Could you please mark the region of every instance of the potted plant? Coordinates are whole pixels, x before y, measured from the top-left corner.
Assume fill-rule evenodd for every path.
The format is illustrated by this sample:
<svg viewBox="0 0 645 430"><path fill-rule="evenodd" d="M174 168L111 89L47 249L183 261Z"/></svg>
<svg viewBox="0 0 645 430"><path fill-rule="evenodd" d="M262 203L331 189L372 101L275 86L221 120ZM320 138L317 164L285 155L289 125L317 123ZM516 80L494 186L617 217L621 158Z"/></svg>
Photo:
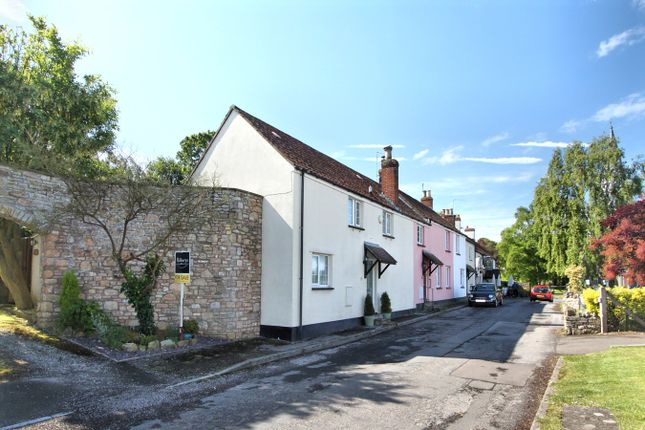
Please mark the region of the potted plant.
<svg viewBox="0 0 645 430"><path fill-rule="evenodd" d="M368 327L374 327L374 322L376 317L375 314L375 310L373 305L372 296L368 293L365 299L364 310L364 315L365 325Z"/></svg>
<svg viewBox="0 0 645 430"><path fill-rule="evenodd" d="M383 316L384 319L387 320L391 319L391 311L392 313L391 302L389 296L386 291L381 295L380 299L381 307L381 312Z"/></svg>
<svg viewBox="0 0 645 430"><path fill-rule="evenodd" d="M198 333L199 329L199 326L196 320L184 320L183 323L183 339L186 340L191 340L189 339L195 338Z"/></svg>

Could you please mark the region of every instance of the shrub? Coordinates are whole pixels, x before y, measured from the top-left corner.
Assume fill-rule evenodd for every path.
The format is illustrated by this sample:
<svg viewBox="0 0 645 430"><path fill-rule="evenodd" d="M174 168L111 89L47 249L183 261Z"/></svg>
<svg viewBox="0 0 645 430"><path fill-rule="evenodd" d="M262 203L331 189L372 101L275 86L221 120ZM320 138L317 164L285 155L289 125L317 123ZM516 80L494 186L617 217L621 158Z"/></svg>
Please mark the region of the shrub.
<svg viewBox="0 0 645 430"><path fill-rule="evenodd" d="M146 346L151 342L157 340L157 336L155 335L142 335L140 338L139 344L142 345Z"/></svg>
<svg viewBox="0 0 645 430"><path fill-rule="evenodd" d="M61 281L62 285L61 293L59 298L60 310L58 317L58 323L61 328L70 328L88 333L94 332L94 328L91 317L91 313L99 306L94 302L85 302L80 296L80 288L78 280L74 272L70 270L64 273Z"/></svg>
<svg viewBox="0 0 645 430"><path fill-rule="evenodd" d="M582 293L582 299L584 303L586 308L589 312L594 314L599 315L599 302L598 304L599 292L591 288L585 288Z"/></svg>
<svg viewBox="0 0 645 430"><path fill-rule="evenodd" d="M389 296L385 291L381 296L380 300L381 306L381 312L384 313L390 313L392 312L391 303Z"/></svg>
<svg viewBox="0 0 645 430"><path fill-rule="evenodd" d="M110 324L106 329L104 333L100 338L103 343L108 346L116 349L121 348L122 345L128 341L128 331L125 327L115 324Z"/></svg>
<svg viewBox="0 0 645 430"><path fill-rule="evenodd" d="M628 328L626 326L628 318L625 308L638 315L645 318L645 287L630 289L619 287L607 288L607 294L614 298L621 306L616 306L608 297L608 318L612 326ZM599 291L589 288L583 291L582 296L583 300L588 311L598 315L600 311L598 301Z"/></svg>
<svg viewBox="0 0 645 430"><path fill-rule="evenodd" d="M199 331L199 326L197 321L195 320L184 320L183 323L183 329L185 333L194 334L192 335L197 335Z"/></svg>
<svg viewBox="0 0 645 430"><path fill-rule="evenodd" d="M155 332L154 317L154 308L152 302L152 295L157 278L165 271L165 265L159 256L152 254L146 257L146 263L141 273L137 274L129 269L125 269L123 274L125 279L121 286L121 291L126 297L135 310L139 324L139 329L142 334L146 335L150 335Z"/></svg>
<svg viewBox="0 0 645 430"><path fill-rule="evenodd" d="M365 298L364 309L364 315L367 316L371 316L375 315L375 310L373 304L372 297L369 293Z"/></svg>
<svg viewBox="0 0 645 430"><path fill-rule="evenodd" d="M569 280L567 287L569 291L578 292L581 290L583 284L584 272L584 268L579 265L570 265L565 268L565 275Z"/></svg>
<svg viewBox="0 0 645 430"><path fill-rule="evenodd" d="M619 287L608 289L608 295L611 295L621 306L616 306L608 299L608 310L615 320L616 324L624 329L629 329L628 324L629 319L625 308L643 318L645 318L645 287L631 289Z"/></svg>
<svg viewBox="0 0 645 430"><path fill-rule="evenodd" d="M168 327L164 332L164 337L170 339L178 340L179 338L179 329L175 327Z"/></svg>

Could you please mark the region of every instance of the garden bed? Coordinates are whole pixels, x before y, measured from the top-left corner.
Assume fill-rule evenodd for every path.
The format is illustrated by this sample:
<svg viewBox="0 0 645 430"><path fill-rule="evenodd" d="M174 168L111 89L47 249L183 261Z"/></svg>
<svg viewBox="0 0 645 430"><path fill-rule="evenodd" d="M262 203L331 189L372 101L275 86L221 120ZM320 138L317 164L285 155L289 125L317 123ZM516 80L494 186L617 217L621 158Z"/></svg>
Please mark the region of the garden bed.
<svg viewBox="0 0 645 430"><path fill-rule="evenodd" d="M195 339L196 343L189 344L184 346L165 349L130 352L119 349L112 348L107 346L95 337L77 336L75 337L63 337L63 339L94 354L101 356L116 362L123 362L146 358L179 354L191 351L192 352L202 349L232 343L228 340L201 336Z"/></svg>

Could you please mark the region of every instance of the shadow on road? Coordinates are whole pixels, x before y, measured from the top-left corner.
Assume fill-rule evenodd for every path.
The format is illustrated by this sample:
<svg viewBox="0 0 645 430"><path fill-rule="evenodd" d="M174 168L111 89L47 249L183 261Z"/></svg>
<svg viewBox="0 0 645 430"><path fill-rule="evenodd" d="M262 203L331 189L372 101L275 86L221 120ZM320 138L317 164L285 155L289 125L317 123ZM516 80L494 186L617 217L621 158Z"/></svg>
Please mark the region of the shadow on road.
<svg viewBox="0 0 645 430"><path fill-rule="evenodd" d="M112 427L130 427L133 422L143 423L139 428L252 428L261 423L278 429L290 419L317 419L321 410L342 414L352 414L352 409L367 404L409 404L424 400L414 394L409 380L400 378L390 365L414 360L419 357L444 357L505 363L510 361L531 362L541 353L546 355L551 351L536 351L535 337L529 342L523 341L522 335L536 331L537 336L546 336L560 325L560 315L556 305L544 303L530 303L525 299L508 300L505 305L497 308L468 308L456 309L420 323L398 328L382 335L367 339L347 346L289 360L269 367L255 369L248 375L217 383L217 393L204 398L203 391L195 390L189 395L173 394L166 404L156 404L153 411L144 411L143 415L133 414L126 419L119 410L105 422ZM464 360L436 361L435 366L456 366ZM84 424L73 417L64 419L69 424ZM443 372L446 376L452 369Z"/></svg>

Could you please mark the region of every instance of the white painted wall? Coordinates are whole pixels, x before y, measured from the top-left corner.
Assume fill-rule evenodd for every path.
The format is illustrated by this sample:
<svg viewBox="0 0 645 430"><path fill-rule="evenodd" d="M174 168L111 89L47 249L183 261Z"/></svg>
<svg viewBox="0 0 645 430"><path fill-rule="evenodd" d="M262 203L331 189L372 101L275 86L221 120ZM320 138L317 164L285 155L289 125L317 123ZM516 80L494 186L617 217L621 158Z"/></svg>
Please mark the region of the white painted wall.
<svg viewBox="0 0 645 430"><path fill-rule="evenodd" d="M464 235L458 233L454 233L455 241L459 240L460 251L457 255L455 243L455 253L453 254L454 276L454 298L466 297L467 291L466 281L467 276L466 272L467 250L466 240ZM463 268L463 272L464 270L463 283L460 272Z"/></svg>
<svg viewBox="0 0 645 430"><path fill-rule="evenodd" d="M476 268L475 250L475 246L469 242L466 242L467 250L467 264L471 266L472 268ZM476 274L470 277L468 281L468 287L473 286L477 283L477 278Z"/></svg>
<svg viewBox="0 0 645 430"><path fill-rule="evenodd" d="M195 182L209 185L214 177L220 186L242 189L264 196L263 207L262 233L263 237L262 254L261 324L292 327L298 324L297 305L298 295L294 288L298 280L294 276L294 263L297 257L294 246L294 196L293 167L240 116L237 112L233 111L193 175Z"/></svg>
<svg viewBox="0 0 645 430"><path fill-rule="evenodd" d="M393 239L382 235L382 208L368 200L356 196L363 204L363 231L348 227L347 202L350 193L311 176L306 176L305 187L304 264L303 325L333 321L362 316L367 286L363 266L364 242L371 242L379 245L389 252L397 261L397 265L391 265L377 282L377 296L386 291L391 299L393 311L404 310L414 308L413 271L413 250L415 245L412 241L415 222L394 212ZM334 290L313 290L311 282L311 256L313 252L331 255L330 283Z"/></svg>

